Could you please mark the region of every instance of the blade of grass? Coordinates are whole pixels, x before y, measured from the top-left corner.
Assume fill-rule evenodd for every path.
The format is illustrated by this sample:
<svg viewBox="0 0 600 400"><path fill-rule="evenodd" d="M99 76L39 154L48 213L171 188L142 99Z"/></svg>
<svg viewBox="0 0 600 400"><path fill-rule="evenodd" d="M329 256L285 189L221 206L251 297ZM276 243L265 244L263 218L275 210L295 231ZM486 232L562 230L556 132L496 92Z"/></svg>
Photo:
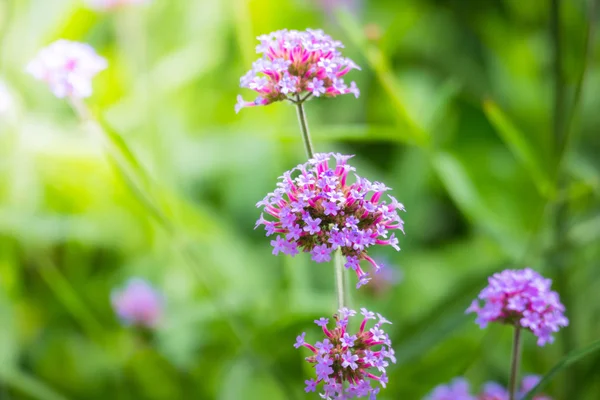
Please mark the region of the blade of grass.
<svg viewBox="0 0 600 400"><path fill-rule="evenodd" d="M363 30L352 15L342 7L337 10L336 15L340 24L350 39L361 51L371 67L375 72L383 87L392 101L394 107L396 111L399 122L402 127L406 128L405 134L410 141L419 146L424 147L429 145L430 138L427 132L420 127L417 123L410 115L402 99L402 89L394 74L384 53L379 48L369 44L363 34Z"/></svg>
<svg viewBox="0 0 600 400"><path fill-rule="evenodd" d="M547 373L543 376L536 386L531 389L522 400L532 400L534 395L544 388L548 384L549 384L556 375L587 356L595 352L600 350L600 340L597 340L586 347L582 349L573 351L566 356Z"/></svg>
<svg viewBox="0 0 600 400"><path fill-rule="evenodd" d="M98 337L99 333L103 330L102 326L94 316L65 277L48 258L47 256L42 256L36 260L39 265L37 271L57 297L65 307L88 333L93 337Z"/></svg>
<svg viewBox="0 0 600 400"><path fill-rule="evenodd" d="M508 117L493 100L488 99L483 101L483 109L489 120L505 143L517 158L529 172L538 191L542 196L547 197L553 193L553 186L550 178L524 133L513 124Z"/></svg>
<svg viewBox="0 0 600 400"><path fill-rule="evenodd" d="M15 370L8 370L0 373L0 381L6 382L5 384L22 393L34 399L45 400L66 400L67 398L55 391L44 383L37 379L21 371Z"/></svg>

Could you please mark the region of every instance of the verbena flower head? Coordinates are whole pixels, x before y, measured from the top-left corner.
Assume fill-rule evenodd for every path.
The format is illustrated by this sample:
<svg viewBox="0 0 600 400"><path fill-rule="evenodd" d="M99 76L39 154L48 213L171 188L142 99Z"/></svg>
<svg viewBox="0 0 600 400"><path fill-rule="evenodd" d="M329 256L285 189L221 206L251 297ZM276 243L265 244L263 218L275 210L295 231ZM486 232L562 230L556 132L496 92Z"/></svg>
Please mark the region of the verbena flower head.
<svg viewBox="0 0 600 400"><path fill-rule="evenodd" d="M315 366L316 378L305 381L306 385L305 392L315 392L318 384L323 383L320 396L325 399L342 399L357 397L368 397L374 400L380 391L380 386L385 388L388 381L386 370L390 362L395 363L396 361L389 337L383 330L384 324L391 323L384 318L363 308L361 314L363 318L358 331L353 334L349 329L349 319L356 315L356 311L343 308L334 317L335 325L331 331L328 327L330 321L324 317L314 322L321 327L326 337L312 345L305 341L305 332L297 337L294 347L298 348L304 346L314 353L305 359ZM368 330L367 325L370 319L377 320L373 327Z"/></svg>
<svg viewBox="0 0 600 400"><path fill-rule="evenodd" d="M244 101L240 95L235 107L236 113L242 108L270 104L277 101L288 100L295 102L301 102L312 96L317 97L323 96L332 97L343 94L351 93L358 97L360 93L354 81L348 86L342 77L353 69L360 69L352 60L343 57L337 49L343 47L341 42L335 41L321 30L306 29L306 31L282 30L259 36L260 43L256 48L257 54L262 54L261 58L254 62L252 69L245 74L240 80L240 87L251 89L258 93L258 97L252 102Z"/></svg>
<svg viewBox="0 0 600 400"><path fill-rule="evenodd" d="M87 44L61 39L40 50L36 57L27 65L26 70L37 79L46 82L55 96L62 98L67 97L82 98L89 97L92 93L92 78L107 67L107 61L97 54L93 48Z"/></svg>
<svg viewBox="0 0 600 400"><path fill-rule="evenodd" d="M465 379L461 378L455 378L450 384L440 385L435 388L431 393L424 398L424 400L476 400L476 398L470 394L470 390L469 383Z"/></svg>
<svg viewBox="0 0 600 400"><path fill-rule="evenodd" d="M103 11L114 9L122 6L131 5L138 5L151 2L149 0L85 0L90 8Z"/></svg>
<svg viewBox="0 0 600 400"><path fill-rule="evenodd" d="M437 386L424 400L509 400L509 393L507 389L501 385L495 382L489 382L483 385L482 392L478 395L472 395L468 382L463 378L456 378L450 384ZM520 390L517 395L517 399L521 399L525 394L537 384L539 377L530 375L523 378ZM545 395L537 395L532 399L537 400L553 400Z"/></svg>
<svg viewBox="0 0 600 400"><path fill-rule="evenodd" d="M489 278L489 285L481 291L478 297L466 311L468 313L473 312L477 314L476 322L483 328L490 322L497 322L511 324L529 330L538 337L537 344L541 346L553 342L552 333L557 332L560 328L568 325L568 320L564 315L565 308L561 303L557 293L550 290L551 280L543 278L540 274L529 268L521 270L506 270ZM483 301L482 307L479 300Z"/></svg>
<svg viewBox="0 0 600 400"><path fill-rule="evenodd" d="M262 213L255 226L264 225L267 236L278 235L271 241L274 256L280 253L295 256L300 250L310 253L313 260L319 263L331 260L332 252L339 248L346 259L345 267L355 271L359 279L357 288L366 283L371 279L360 267L360 260L366 260L378 271L380 266L367 254L368 248L375 245L389 245L399 251L398 240L390 230L403 230L403 222L396 211L405 209L394 197L388 195L389 203L382 200L383 193L389 189L382 183L370 181L357 175L353 183L348 183L348 174L355 169L346 163L352 156L330 153L318 153L306 163L299 165L290 171L284 173L274 192L270 193L261 201L257 203L257 207L264 207L264 212L272 217L272 221L266 220ZM331 168L329 162L331 158L335 159L336 165Z"/></svg>
<svg viewBox="0 0 600 400"><path fill-rule="evenodd" d="M116 313L123 322L127 325L133 325L151 328L156 327L162 317L163 307L163 302L159 293L146 281L138 278L131 278L123 288L114 290L111 294L111 303Z"/></svg>

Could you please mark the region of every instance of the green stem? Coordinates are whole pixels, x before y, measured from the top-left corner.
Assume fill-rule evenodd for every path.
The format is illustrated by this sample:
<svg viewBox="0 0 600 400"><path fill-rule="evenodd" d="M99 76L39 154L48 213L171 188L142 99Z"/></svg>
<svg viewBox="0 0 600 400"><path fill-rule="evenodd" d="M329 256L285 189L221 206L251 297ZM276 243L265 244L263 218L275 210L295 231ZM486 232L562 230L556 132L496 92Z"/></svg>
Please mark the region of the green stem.
<svg viewBox="0 0 600 400"><path fill-rule="evenodd" d="M66 278L46 256L43 256L38 259L39 264L38 272L50 288L65 307L75 318L88 333L92 337L99 338L103 330L102 325L94 316L72 286Z"/></svg>
<svg viewBox="0 0 600 400"><path fill-rule="evenodd" d="M313 147L311 141L310 134L308 126L305 112L303 107L303 103L299 96L297 96L297 101L296 105L298 118L301 129L306 152L309 159L312 159L314 155Z"/></svg>
<svg viewBox="0 0 600 400"><path fill-rule="evenodd" d="M553 42L553 56L554 98L553 121L554 151L553 153L556 158L563 146L564 136L564 114L565 108L564 83L562 67L562 44L560 24L560 6L561 0L551 0L550 29Z"/></svg>
<svg viewBox="0 0 600 400"><path fill-rule="evenodd" d="M509 400L516 400L516 392L518 377L518 373L521 355L521 329L519 326L515 326L515 329L513 339L513 344L511 366L509 386Z"/></svg>
<svg viewBox="0 0 600 400"><path fill-rule="evenodd" d="M337 296L338 310L346 306L345 287L344 271L343 260L343 256L339 247L334 253L334 261L335 279L335 283Z"/></svg>
<svg viewBox="0 0 600 400"><path fill-rule="evenodd" d="M335 285L336 289L338 309L345 307L347 301L345 287L345 282L343 260L343 256L341 253L341 249L338 249L333 253L334 261ZM295 102L297 109L298 120L300 125L303 140L306 152L309 159L314 158L314 152L305 112L303 107L303 103L307 98L302 99L299 95L296 95L296 100Z"/></svg>

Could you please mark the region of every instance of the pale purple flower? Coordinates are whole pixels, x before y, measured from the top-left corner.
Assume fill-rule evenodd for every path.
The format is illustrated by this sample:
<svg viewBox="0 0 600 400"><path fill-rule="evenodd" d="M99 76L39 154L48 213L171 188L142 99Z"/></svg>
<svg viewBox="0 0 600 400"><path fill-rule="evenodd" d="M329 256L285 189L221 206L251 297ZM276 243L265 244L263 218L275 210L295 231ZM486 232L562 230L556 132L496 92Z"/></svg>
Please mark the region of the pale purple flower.
<svg viewBox="0 0 600 400"><path fill-rule="evenodd" d="M363 318L357 333L351 336L348 332L349 318L356 316L356 311L345 308L340 310L334 316L336 323L333 329L329 330L326 324L320 323L324 318L318 321L326 337L322 342L318 342L313 346L304 342L303 334L297 341L298 347L304 346L314 353L305 359L315 366L316 380L305 381L307 391L313 391L317 384L323 383L321 395L322 398L342 398L365 397L371 399L375 399L380 390L379 385L384 388L388 382L385 368L389 365L388 360L395 364L396 360L390 343L385 344L378 341L373 337L372 330L366 329L366 325L370 318ZM363 309L362 314L370 317L375 314ZM380 323L376 323L374 328L380 329Z"/></svg>
<svg viewBox="0 0 600 400"><path fill-rule="evenodd" d="M236 114L242 108L270 104L274 102L286 100L296 103L304 101L313 96L318 97L322 96L331 97L350 93L358 97L359 91L354 81L348 87L342 77L353 69L360 69L352 60L343 57L338 49L344 46L339 41L335 41L321 30L306 29L306 31L282 30L259 36L260 43L256 48L257 53L263 56L253 64L253 68L240 78L240 87L253 90L258 94L258 98L253 102L246 102L240 96L235 107Z"/></svg>
<svg viewBox="0 0 600 400"><path fill-rule="evenodd" d="M316 390L317 381L313 380L315 379L309 379L311 380L306 380L305 383L306 384L305 391L306 393L311 392L315 392Z"/></svg>
<svg viewBox="0 0 600 400"><path fill-rule="evenodd" d="M373 291L374 294L379 296L383 295L403 281L403 271L398 266L389 264L386 258L374 257L375 263L379 266L379 270L374 274L372 276L371 283L368 288Z"/></svg>
<svg viewBox="0 0 600 400"><path fill-rule="evenodd" d="M105 59L97 54L93 48L87 44L61 39L40 50L37 55L26 67L26 71L39 80L46 82L53 94L59 98L69 97L78 98L89 97L92 93L92 78L107 67L107 63Z"/></svg>
<svg viewBox="0 0 600 400"><path fill-rule="evenodd" d="M541 346L553 342L553 333L568 325L568 320L564 314L565 308L562 304L557 293L550 290L551 280L543 278L540 274L529 268L521 270L507 270L495 274L488 279L489 285L480 292L478 300L474 300L466 312L473 312L477 314L476 322L483 328L490 322L499 322L517 326L528 330L538 337L537 344ZM484 302L482 307L480 304L480 300Z"/></svg>
<svg viewBox="0 0 600 400"><path fill-rule="evenodd" d="M356 175L353 183L349 182L348 173L355 170L346 162L351 156L329 153L316 153L314 158L284 174L275 191L267 195L256 207L264 207L264 212L257 222L257 226L264 224L267 236L278 234L277 238L271 242L274 254L291 254L288 248L295 245L294 250L310 253L313 260L320 263L330 261L332 251L339 248L346 258L345 267L354 270L358 278L358 287L369 282L369 274L361 268L360 261L366 261L378 272L381 266L368 255L368 249L375 245L388 245L397 250L398 241L390 231L398 229L403 232L403 222L397 211L404 211L404 207L391 195L389 204L382 196L389 188L382 184L371 182ZM336 160L335 166L329 166L331 157ZM269 222L263 215L270 215L274 220ZM339 197L330 195L335 192Z"/></svg>
<svg viewBox="0 0 600 400"><path fill-rule="evenodd" d="M149 283L142 279L138 278L131 278L123 288L113 290L111 294L111 301L113 308L118 316L124 324L152 328L156 327L162 318L163 310L163 301L160 295Z"/></svg>
<svg viewBox="0 0 600 400"><path fill-rule="evenodd" d="M148 3L152 0L86 0L87 5L91 8L97 10L102 11L106 11L114 9L128 5L139 5Z"/></svg>
<svg viewBox="0 0 600 400"><path fill-rule="evenodd" d="M305 343L305 337L306 333L305 332L296 337L296 342L294 345L295 348L298 348L304 345Z"/></svg>

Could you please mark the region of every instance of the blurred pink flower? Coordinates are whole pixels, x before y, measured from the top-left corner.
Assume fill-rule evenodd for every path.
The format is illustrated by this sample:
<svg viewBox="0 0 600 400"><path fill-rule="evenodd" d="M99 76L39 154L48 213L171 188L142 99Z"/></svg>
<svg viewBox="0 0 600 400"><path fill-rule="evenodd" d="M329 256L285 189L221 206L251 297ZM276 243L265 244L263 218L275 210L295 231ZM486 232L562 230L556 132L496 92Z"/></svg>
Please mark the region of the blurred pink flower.
<svg viewBox="0 0 600 400"><path fill-rule="evenodd" d="M364 0L314 0L315 3L322 8L325 12L330 13L334 12L338 8L343 8L349 11L354 14L358 14L359 10L363 7Z"/></svg>
<svg viewBox="0 0 600 400"><path fill-rule="evenodd" d="M120 289L115 289L111 294L111 303L116 313L125 325L130 325L143 326L150 328L156 327L161 318L163 310L163 302L160 295L149 283L142 279L138 278L132 278L126 284L124 288Z"/></svg>
<svg viewBox="0 0 600 400"><path fill-rule="evenodd" d="M67 97L82 98L89 97L92 93L92 78L101 71L107 68L107 61L96 53L94 49L87 44L61 39L40 50L36 57L26 66L26 71L39 80L46 82L55 96L62 98Z"/></svg>
<svg viewBox="0 0 600 400"><path fill-rule="evenodd" d="M138 5L148 3L151 1L149 0L87 0L86 2L90 8L97 10L104 11L118 8L119 7L129 5Z"/></svg>

